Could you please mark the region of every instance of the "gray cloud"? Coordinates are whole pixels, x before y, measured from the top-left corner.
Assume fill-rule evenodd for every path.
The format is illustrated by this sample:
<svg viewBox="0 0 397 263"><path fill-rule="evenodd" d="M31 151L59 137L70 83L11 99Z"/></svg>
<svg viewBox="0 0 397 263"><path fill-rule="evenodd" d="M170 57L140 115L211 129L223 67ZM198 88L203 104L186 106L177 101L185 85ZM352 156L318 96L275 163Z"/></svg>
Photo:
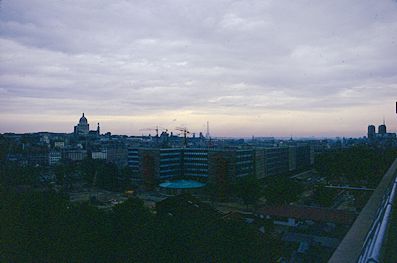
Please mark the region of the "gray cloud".
<svg viewBox="0 0 397 263"><path fill-rule="evenodd" d="M280 1L96 1L3 0L1 4L0 25L0 119L8 120L10 115L43 114L60 114L71 115L84 110L94 112L99 115L121 116L153 114L157 112L189 111L193 114L204 115L221 114L226 115L248 115L268 111L288 112L341 110L353 107L390 103L397 94L397 15L397 5L395 1Z"/></svg>

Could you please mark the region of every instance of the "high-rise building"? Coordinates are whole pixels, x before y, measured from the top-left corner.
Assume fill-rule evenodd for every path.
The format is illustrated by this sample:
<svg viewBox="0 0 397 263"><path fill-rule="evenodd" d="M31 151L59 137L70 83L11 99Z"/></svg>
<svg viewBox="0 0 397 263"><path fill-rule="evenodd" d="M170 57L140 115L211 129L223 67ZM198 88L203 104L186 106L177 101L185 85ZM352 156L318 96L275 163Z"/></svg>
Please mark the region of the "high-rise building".
<svg viewBox="0 0 397 263"><path fill-rule="evenodd" d="M381 135L383 135L387 133L386 126L385 124L381 124L383 125L379 125L378 129L378 133Z"/></svg>
<svg viewBox="0 0 397 263"><path fill-rule="evenodd" d="M208 176L208 154L209 150L206 148L187 148L183 150L183 164L184 176L193 178L198 179L203 178L207 178Z"/></svg>
<svg viewBox="0 0 397 263"><path fill-rule="evenodd" d="M374 139L376 135L375 126L373 125L369 125L368 128L368 132L367 136L368 134L368 139L372 140Z"/></svg>
<svg viewBox="0 0 397 263"><path fill-rule="evenodd" d="M265 159L264 166L264 170L265 176L271 176L285 174L289 172L289 165L290 167L289 158L289 147L267 147L263 149L264 151L264 161ZM298 166L297 162L295 165Z"/></svg>
<svg viewBox="0 0 397 263"><path fill-rule="evenodd" d="M301 144L296 146L296 162L295 160L296 165L296 169L301 170L309 168L311 164L311 149L310 145L306 144Z"/></svg>

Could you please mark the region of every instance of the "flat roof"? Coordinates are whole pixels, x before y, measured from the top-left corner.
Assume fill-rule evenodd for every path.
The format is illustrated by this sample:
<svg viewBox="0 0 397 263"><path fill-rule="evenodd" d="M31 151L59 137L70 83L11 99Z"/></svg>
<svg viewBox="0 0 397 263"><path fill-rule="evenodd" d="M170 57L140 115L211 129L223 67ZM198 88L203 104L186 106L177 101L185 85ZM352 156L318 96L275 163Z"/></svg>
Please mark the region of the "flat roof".
<svg viewBox="0 0 397 263"><path fill-rule="evenodd" d="M200 188L205 186L207 184L192 180L177 180L175 181L168 181L160 184L159 186L164 188L181 189Z"/></svg>
<svg viewBox="0 0 397 263"><path fill-rule="evenodd" d="M319 222L331 222L341 224L352 224L357 214L350 212L346 211L327 208L313 207L304 206L282 205L284 206L263 207L258 209L257 214L289 218L293 218L303 220L311 220Z"/></svg>

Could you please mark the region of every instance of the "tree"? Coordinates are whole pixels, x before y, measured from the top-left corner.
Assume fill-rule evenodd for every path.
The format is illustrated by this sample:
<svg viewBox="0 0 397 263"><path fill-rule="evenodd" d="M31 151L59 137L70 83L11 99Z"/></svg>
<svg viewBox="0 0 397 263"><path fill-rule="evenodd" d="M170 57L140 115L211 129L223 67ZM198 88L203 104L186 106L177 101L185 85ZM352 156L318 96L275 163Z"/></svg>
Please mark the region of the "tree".
<svg viewBox="0 0 397 263"><path fill-rule="evenodd" d="M153 225L154 215L144 205L143 201L137 198L129 198L128 200L115 206L112 212L113 226L113 230L112 234L115 238L115 242L116 250L119 251L116 255L120 262L128 262L131 258L135 258L138 263L144 261L145 254L149 253L148 249L150 241L151 231Z"/></svg>
<svg viewBox="0 0 397 263"><path fill-rule="evenodd" d="M264 195L268 203L273 204L287 204L298 199L299 195L303 192L304 189L302 184L295 181L287 177L280 176L278 177L274 177L268 178L267 182L267 186L264 191Z"/></svg>
<svg viewBox="0 0 397 263"><path fill-rule="evenodd" d="M0 199L2 203L0 210L1 262L157 262L272 262L271 258L274 247L270 242L259 235L257 229L238 221L222 219L207 209L202 209L194 216L189 216L162 214L154 214L144 207L142 201L136 198L131 199L109 211L101 210L87 203L79 204L69 202L65 196L52 192L28 192L20 193L0 191Z"/></svg>
<svg viewBox="0 0 397 263"><path fill-rule="evenodd" d="M253 175L249 175L238 179L235 184L236 193L238 197L242 199L245 205L255 205L260 197L263 195L263 188L260 181L254 176Z"/></svg>
<svg viewBox="0 0 397 263"><path fill-rule="evenodd" d="M40 175L43 171L43 167L27 166L21 166L16 163L10 162L0 162L0 183L5 186L28 185L32 186L40 183Z"/></svg>
<svg viewBox="0 0 397 263"><path fill-rule="evenodd" d="M107 163L103 162L97 167L96 171L97 181L96 180L97 185L95 186L109 190L117 190L118 188L118 170L117 166L113 163Z"/></svg>
<svg viewBox="0 0 397 263"><path fill-rule="evenodd" d="M85 158L79 165L79 170L80 170L85 181L92 185L94 181L95 174L97 173L98 167L103 161L101 160L96 160L89 158Z"/></svg>
<svg viewBox="0 0 397 263"><path fill-rule="evenodd" d="M377 149L364 146L351 147L351 148L326 152L316 157L315 164L315 168L320 175L327 178L328 181L332 181L336 183L348 183L354 185L365 185L369 187L376 187L382 177L392 162L397 156L396 150L390 149Z"/></svg>
<svg viewBox="0 0 397 263"><path fill-rule="evenodd" d="M75 169L71 163L67 163L61 162L56 166L54 171L57 183L62 185L66 182L70 182L70 178L75 171Z"/></svg>
<svg viewBox="0 0 397 263"><path fill-rule="evenodd" d="M328 207L332 205L336 197L337 193L335 189L327 188L326 187L321 185L315 188L313 196L314 201L323 206Z"/></svg>

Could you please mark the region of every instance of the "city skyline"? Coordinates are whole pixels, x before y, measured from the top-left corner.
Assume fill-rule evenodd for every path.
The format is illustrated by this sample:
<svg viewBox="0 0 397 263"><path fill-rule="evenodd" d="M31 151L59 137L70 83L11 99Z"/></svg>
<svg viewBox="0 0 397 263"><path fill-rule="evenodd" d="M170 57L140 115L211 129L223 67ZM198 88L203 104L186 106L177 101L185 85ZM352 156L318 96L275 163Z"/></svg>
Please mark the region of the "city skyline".
<svg viewBox="0 0 397 263"><path fill-rule="evenodd" d="M397 22L395 1L333 1L329 3L305 1L298 3L279 1L233 1L189 3L182 4L177 1L156 2L98 1L73 2L51 1L6 1L1 1L0 66L0 132L71 132L81 113L85 112L90 124L100 122L102 130L118 134L141 135L140 129L161 126L170 129L183 125L194 132L206 132L206 121L210 122L212 135L220 137L280 136L285 137L334 136L361 137L366 135L366 129L369 124L377 126L385 120L389 131L396 132L397 124L394 108L397 91Z"/></svg>
<svg viewBox="0 0 397 263"><path fill-rule="evenodd" d="M107 131L117 135L139 136L143 135L148 136L148 135L155 136L158 129L159 134L164 131L169 133L171 132L175 135L183 135L179 127L175 127L176 123L176 119L170 122L172 125L165 126L155 125L147 126L146 128L138 129L129 133L117 133L108 125L114 121L114 119L102 116L101 121L105 120L105 127L111 128L108 130L102 130L104 135ZM291 135L263 133L247 135L232 135L228 136L218 135L216 131L215 134L211 132L211 137L224 138L247 138L256 137L258 138L263 137L286 138L326 138L349 137L364 137L368 135L365 130L360 130L358 136L344 135L304 135L297 135L289 134ZM69 124L63 130L63 126L52 127L52 129L48 130L43 129L39 130L15 131L6 131L2 133L35 133L40 132L67 133L75 133L75 131L70 131L70 123L62 119L62 123ZM184 126L188 132L188 137L194 135L199 136L200 133L206 137L207 127L203 124L200 129L193 129L185 127L186 125L182 124L178 126ZM392 126L390 126L383 118L382 122L367 124L375 127L375 132L378 132L380 125L385 124L386 126L387 132L395 132ZM99 127L100 123L89 119L87 124L91 123L97 125L95 128L99 135ZM75 118L73 125L79 123L77 118ZM80 117L86 116L84 112ZM74 129L76 129L76 125Z"/></svg>

